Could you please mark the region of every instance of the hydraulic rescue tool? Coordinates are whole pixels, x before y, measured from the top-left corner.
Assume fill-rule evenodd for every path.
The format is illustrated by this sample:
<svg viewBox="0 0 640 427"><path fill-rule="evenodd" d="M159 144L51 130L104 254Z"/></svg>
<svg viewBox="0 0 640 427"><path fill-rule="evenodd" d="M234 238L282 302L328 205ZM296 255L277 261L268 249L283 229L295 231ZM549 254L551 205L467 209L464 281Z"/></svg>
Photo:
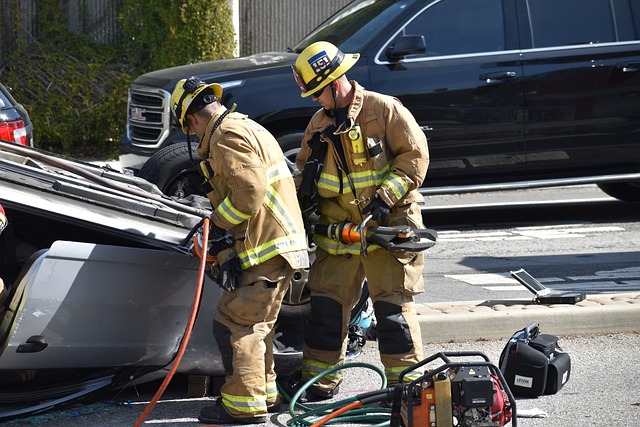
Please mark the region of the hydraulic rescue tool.
<svg viewBox="0 0 640 427"><path fill-rule="evenodd" d="M311 226L312 233L322 235L346 244L360 243L365 256L370 245L377 245L389 251L412 252L419 252L430 248L435 245L437 238L437 231L429 229L418 229L408 226L366 226L372 216L368 216L361 224L346 222L326 224L315 224ZM231 238L229 234L222 239L207 242L206 261L209 266L216 262L219 250L232 245ZM201 226L197 226L186 240L191 238L190 252L200 258L204 251L203 230Z"/></svg>
<svg viewBox="0 0 640 427"><path fill-rule="evenodd" d="M372 217L368 216L361 224L355 224L350 222L346 222L326 224L316 224L311 227L312 233L322 235L345 244L360 243L364 255L367 256L369 245L377 245L389 251L412 252L417 252L426 250L435 245L437 238L437 234L435 230L427 229L418 229L408 226L368 226L366 225Z"/></svg>

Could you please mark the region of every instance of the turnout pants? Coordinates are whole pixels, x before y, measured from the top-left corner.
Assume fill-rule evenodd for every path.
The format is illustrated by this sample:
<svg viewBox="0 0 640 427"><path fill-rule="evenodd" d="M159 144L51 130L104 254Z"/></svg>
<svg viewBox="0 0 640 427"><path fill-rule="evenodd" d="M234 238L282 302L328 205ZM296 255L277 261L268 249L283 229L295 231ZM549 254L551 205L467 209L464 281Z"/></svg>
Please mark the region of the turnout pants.
<svg viewBox="0 0 640 427"><path fill-rule="evenodd" d="M307 381L319 373L344 362L350 313L361 295L363 282L366 276L375 314L380 355L389 385L397 383L400 372L423 359L421 333L414 306L413 296L424 291L424 281L422 275L424 264L424 253L403 254L400 258L382 248L371 251L367 257L361 255L331 255L317 248L316 260L310 272L309 285L311 292L311 312L306 329L303 350L303 380ZM330 392L342 381L339 371L316 382L314 386L321 391ZM405 376L409 379L419 376L415 373Z"/></svg>
<svg viewBox="0 0 640 427"><path fill-rule="evenodd" d="M272 337L274 325L294 271L282 257L277 257L243 272L240 286L231 292L223 292L219 300L213 327L215 337L221 352L226 373L225 382L221 389L222 403L231 415L240 418L267 415L267 408L276 403L278 396L274 366Z"/></svg>

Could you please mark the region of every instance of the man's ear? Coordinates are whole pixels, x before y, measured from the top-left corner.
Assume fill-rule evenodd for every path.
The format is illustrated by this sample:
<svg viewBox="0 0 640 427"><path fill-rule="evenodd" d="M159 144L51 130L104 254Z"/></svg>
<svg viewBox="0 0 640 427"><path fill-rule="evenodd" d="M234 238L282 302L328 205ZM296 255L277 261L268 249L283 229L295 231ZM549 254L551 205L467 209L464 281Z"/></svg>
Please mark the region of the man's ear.
<svg viewBox="0 0 640 427"><path fill-rule="evenodd" d="M192 114L189 114L185 115L186 126L187 128L191 128L193 124L194 117Z"/></svg>

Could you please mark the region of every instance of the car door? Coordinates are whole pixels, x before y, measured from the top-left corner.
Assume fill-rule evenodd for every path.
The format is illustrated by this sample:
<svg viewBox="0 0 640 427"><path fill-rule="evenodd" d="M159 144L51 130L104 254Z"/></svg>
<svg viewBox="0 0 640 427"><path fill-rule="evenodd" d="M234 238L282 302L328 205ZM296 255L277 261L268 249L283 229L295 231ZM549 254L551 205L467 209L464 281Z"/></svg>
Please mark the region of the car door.
<svg viewBox="0 0 640 427"><path fill-rule="evenodd" d="M123 366L164 367L173 360L186 329L197 285L198 263L196 259L187 255L160 250L136 248L65 241L56 241L51 248L37 253L25 267L16 285L19 290L2 325L2 337L6 340L0 344L0 370L27 369L99 368ZM198 351L201 355L207 353L210 359L205 361L211 372L222 372L221 358L210 334L210 320L215 312L213 302L218 299L220 289L216 286L207 286L208 294L202 317L203 325L196 328L201 331L206 330L209 345Z"/></svg>
<svg viewBox="0 0 640 427"><path fill-rule="evenodd" d="M430 2L416 11L414 16L387 38L370 65L370 86L378 91L397 96L412 113L428 136L431 161L424 186L480 185L514 179L524 166L523 118L521 114L522 96L520 85L522 71L518 50L515 11L512 1L492 0L442 0ZM392 56L394 47L406 42L408 36L422 36L426 45L425 51L396 58Z"/></svg>
<svg viewBox="0 0 640 427"><path fill-rule="evenodd" d="M640 150L632 149L637 140L640 106L639 87L640 53L627 0L517 0L518 16L527 19L521 21L522 54L524 63L525 134L527 153L527 167L531 179L548 179L620 173L639 170Z"/></svg>

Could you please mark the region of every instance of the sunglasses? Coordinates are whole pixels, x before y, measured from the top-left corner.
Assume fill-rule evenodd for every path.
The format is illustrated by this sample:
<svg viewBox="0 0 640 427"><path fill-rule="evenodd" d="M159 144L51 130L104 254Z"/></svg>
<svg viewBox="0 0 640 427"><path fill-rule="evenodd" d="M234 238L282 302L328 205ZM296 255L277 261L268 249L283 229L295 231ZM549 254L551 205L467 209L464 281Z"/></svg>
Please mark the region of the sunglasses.
<svg viewBox="0 0 640 427"><path fill-rule="evenodd" d="M327 86L324 86L324 87L320 89L312 94L312 97L317 98L319 98L323 93Z"/></svg>

